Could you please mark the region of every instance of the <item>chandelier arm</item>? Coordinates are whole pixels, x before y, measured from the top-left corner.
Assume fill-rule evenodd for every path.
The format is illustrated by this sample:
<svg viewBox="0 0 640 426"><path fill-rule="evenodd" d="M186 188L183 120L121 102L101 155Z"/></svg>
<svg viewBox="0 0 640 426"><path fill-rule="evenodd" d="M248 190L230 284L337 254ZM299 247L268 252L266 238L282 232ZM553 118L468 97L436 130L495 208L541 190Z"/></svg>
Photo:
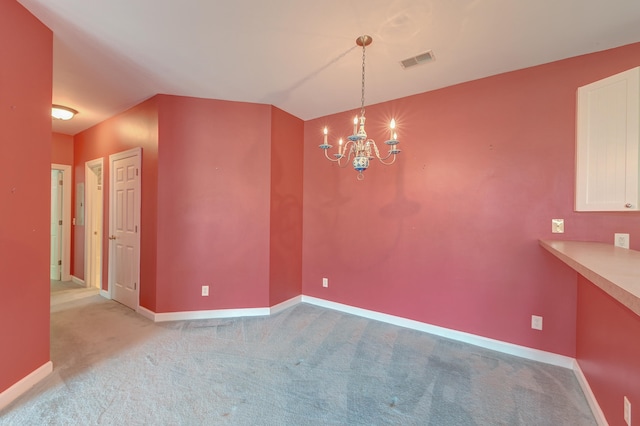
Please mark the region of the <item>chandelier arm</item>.
<svg viewBox="0 0 640 426"><path fill-rule="evenodd" d="M333 159L329 157L327 153L328 149L324 149L323 151L324 151L325 156L328 160L334 162L338 162L339 164L339 159Z"/></svg>
<svg viewBox="0 0 640 426"><path fill-rule="evenodd" d="M374 140L370 140L368 141L371 146L373 146L375 154L377 158L382 164L386 165L390 165L394 163L396 159L396 154L391 154L391 150L385 157L381 157L380 154L379 150ZM394 156L392 161L388 163L384 161L391 157L391 155L393 155Z"/></svg>
<svg viewBox="0 0 640 426"><path fill-rule="evenodd" d="M387 165L391 165L395 163L397 155L389 153L389 154L387 157L383 158L379 158L379 160L382 164ZM388 162L383 161L387 159L392 155L393 155L393 157L392 161Z"/></svg>
<svg viewBox="0 0 640 426"><path fill-rule="evenodd" d="M344 153L342 158L345 158L346 160L344 164L339 163L340 167L345 168L350 164L351 158L354 153L354 149L355 143L352 141L347 141L344 146ZM347 152L348 149L348 154Z"/></svg>
<svg viewBox="0 0 640 426"><path fill-rule="evenodd" d="M341 157L333 159L334 158L329 157L328 152L327 154L328 149L323 149L325 157L330 161L337 163L339 167L344 168L348 166L352 156L354 153L354 142L348 141L344 146L344 153ZM345 162L341 162L344 158ZM348 154L347 152L348 149Z"/></svg>
<svg viewBox="0 0 640 426"><path fill-rule="evenodd" d="M383 159L380 155L379 150L374 140L371 139L367 141L371 146L373 146L374 151L377 158L382 161ZM384 159L388 158L388 156L384 158Z"/></svg>

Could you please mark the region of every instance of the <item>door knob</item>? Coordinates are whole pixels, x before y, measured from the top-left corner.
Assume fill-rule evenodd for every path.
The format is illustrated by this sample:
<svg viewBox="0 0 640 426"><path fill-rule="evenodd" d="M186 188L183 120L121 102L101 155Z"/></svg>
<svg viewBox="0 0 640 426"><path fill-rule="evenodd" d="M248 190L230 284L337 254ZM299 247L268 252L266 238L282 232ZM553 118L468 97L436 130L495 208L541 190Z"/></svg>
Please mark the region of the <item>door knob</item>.
<svg viewBox="0 0 640 426"><path fill-rule="evenodd" d="M630 203L626 203L625 206L625 208L631 208L632 206L632 204Z"/></svg>

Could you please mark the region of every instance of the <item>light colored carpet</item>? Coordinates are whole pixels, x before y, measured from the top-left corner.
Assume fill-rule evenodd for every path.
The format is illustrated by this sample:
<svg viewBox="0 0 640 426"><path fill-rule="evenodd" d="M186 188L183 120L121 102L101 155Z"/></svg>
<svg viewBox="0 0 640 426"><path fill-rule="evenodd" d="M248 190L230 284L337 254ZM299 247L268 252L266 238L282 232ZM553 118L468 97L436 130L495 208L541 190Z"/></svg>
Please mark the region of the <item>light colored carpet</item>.
<svg viewBox="0 0 640 426"><path fill-rule="evenodd" d="M1 425L322 425L592 425L596 424L572 371L514 357L430 335L301 303L274 316L155 324L118 303L96 296L52 307L52 347L53 373L0 413Z"/></svg>
<svg viewBox="0 0 640 426"><path fill-rule="evenodd" d="M75 300L99 294L99 288L88 288L70 281L62 281L50 280L50 305L54 306L66 303Z"/></svg>
<svg viewBox="0 0 640 426"><path fill-rule="evenodd" d="M66 291L71 290L75 290L84 289L85 287L72 281L66 281L50 280L50 289L51 293L57 293Z"/></svg>

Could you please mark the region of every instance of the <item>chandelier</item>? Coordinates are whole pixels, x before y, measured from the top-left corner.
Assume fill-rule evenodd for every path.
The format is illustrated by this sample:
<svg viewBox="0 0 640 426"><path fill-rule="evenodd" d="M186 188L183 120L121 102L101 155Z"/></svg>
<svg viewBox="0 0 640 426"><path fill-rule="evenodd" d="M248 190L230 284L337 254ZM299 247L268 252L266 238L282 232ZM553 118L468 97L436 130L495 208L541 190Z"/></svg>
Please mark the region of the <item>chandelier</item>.
<svg viewBox="0 0 640 426"><path fill-rule="evenodd" d="M324 138L323 144L319 145L328 160L335 162L341 167L346 167L351 160L354 169L358 172L357 179L362 181L364 178L363 172L369 167L370 161L377 158L383 165L390 165L394 163L396 159L396 155L401 152L397 146L399 143L395 129L396 122L393 118L390 123L390 135L385 144L389 146L389 150L386 156L381 157L378 147L373 139L369 139L365 130L365 54L366 46L370 45L372 41L371 35L362 35L356 39L356 44L362 47L362 70L361 103L360 114L353 119L353 134L347 137L346 144L341 137L338 142L338 152L332 155L336 158L331 158L328 154L328 150L334 146L327 143L328 131L327 127L323 128Z"/></svg>

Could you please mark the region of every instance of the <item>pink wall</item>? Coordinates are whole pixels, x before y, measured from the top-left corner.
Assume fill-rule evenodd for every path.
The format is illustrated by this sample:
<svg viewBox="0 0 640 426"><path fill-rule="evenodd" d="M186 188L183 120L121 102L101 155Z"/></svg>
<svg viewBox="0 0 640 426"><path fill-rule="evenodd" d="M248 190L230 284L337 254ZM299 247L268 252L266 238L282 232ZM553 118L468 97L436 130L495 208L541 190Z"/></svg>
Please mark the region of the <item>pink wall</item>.
<svg viewBox="0 0 640 426"><path fill-rule="evenodd" d="M108 283L107 279L109 248L108 232L109 228L108 202L109 186L109 155L137 147L142 147L142 172L141 239L140 303L144 306L152 305L155 298L154 288L156 267L155 259L156 233L157 183L157 157L158 153L157 130L157 107L155 97L144 102L85 131L74 136L74 199L73 203L75 207L75 189L80 182L85 182L85 163L103 157L103 181L104 211L103 242L103 288L107 289ZM72 275L84 280L84 252L85 226L73 226L72 237L74 246Z"/></svg>
<svg viewBox="0 0 640 426"><path fill-rule="evenodd" d="M52 133L52 148L51 163L66 165L73 165L73 152L74 154L73 136L57 133Z"/></svg>
<svg viewBox="0 0 640 426"><path fill-rule="evenodd" d="M277 108L271 107L271 183L270 230L269 305L272 306L301 294L302 266L302 185L303 147L301 137L303 130L303 121Z"/></svg>
<svg viewBox="0 0 640 426"><path fill-rule="evenodd" d="M269 223L270 189L270 107L266 105L161 95L159 99L159 117L158 210L156 305L152 309L157 312L167 312L235 308L265 307L269 301ZM202 285L210 285L210 297L201 297Z"/></svg>
<svg viewBox="0 0 640 426"><path fill-rule="evenodd" d="M49 351L49 280L48 275L50 226L49 222L50 204L51 124L50 114L52 83L52 32L14 0L1 0L0 8L0 96L3 112L0 116L0 128L2 132L2 154L0 158L0 269L2 276L0 283L0 393L5 390L50 360Z"/></svg>
<svg viewBox="0 0 640 426"><path fill-rule="evenodd" d="M396 165L387 168L373 163L363 182L356 181L353 169L341 170L325 160L319 147L322 126L329 125L331 142L350 131L352 111L305 122L303 262L303 293L326 299L569 356L575 356L576 298L577 287L572 273L538 247L537 239L548 238L613 242L613 232L630 232L632 248L640 249L639 213L577 213L573 211L576 87L640 64L640 43L629 46L508 73L367 107L368 134L379 142L386 139L385 125L393 115L398 122L402 153ZM551 234L551 218L565 218L565 235ZM530 328L531 314L544 316L545 331L539 332ZM321 288L322 276L331 279L329 288Z"/></svg>
<svg viewBox="0 0 640 426"><path fill-rule="evenodd" d="M624 425L623 412L623 396L627 397L634 408L640 404L640 335L640 317L605 293L585 278L578 275L577 359L583 372L588 379L591 388L610 425ZM637 416L632 408L632 419Z"/></svg>
<svg viewBox="0 0 640 426"><path fill-rule="evenodd" d="M140 305L156 312L169 312L269 306L272 299L279 302L300 294L301 256L300 252L301 220L302 121L271 106L162 95L158 95L147 102L77 135L75 139L75 182L84 182L84 162L101 157L105 159L104 194L108 195L108 155L139 145L143 145L143 196ZM76 246L74 276L84 276L84 227L76 226L74 239ZM107 289L108 242L105 228L103 288ZM201 297L201 285L210 285L211 297ZM108 207L105 201L105 223L108 223Z"/></svg>

